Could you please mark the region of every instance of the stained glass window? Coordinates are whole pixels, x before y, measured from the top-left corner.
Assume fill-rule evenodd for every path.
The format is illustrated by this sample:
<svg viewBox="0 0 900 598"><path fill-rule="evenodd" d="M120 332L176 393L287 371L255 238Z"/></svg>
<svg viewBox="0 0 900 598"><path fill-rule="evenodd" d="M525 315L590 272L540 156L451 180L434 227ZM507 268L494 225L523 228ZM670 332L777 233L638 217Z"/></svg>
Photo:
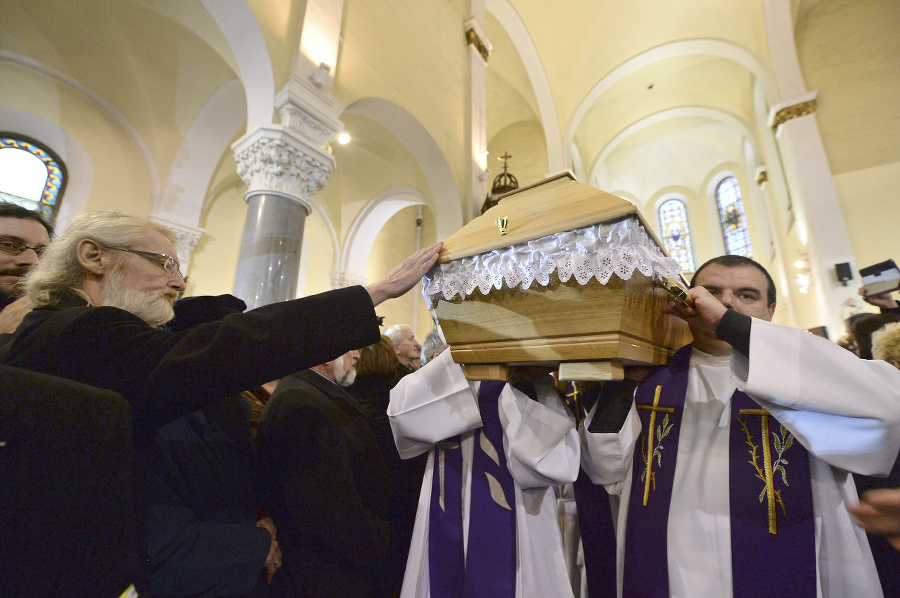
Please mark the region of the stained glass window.
<svg viewBox="0 0 900 598"><path fill-rule="evenodd" d="M17 204L40 213L52 223L55 219L66 182L66 172L63 163L48 149L43 147L33 140L0 132L0 200Z"/></svg>
<svg viewBox="0 0 900 598"><path fill-rule="evenodd" d="M749 257L753 256L752 248L739 184L735 177L731 176L722 180L717 186L715 192L719 216L727 254Z"/></svg>
<svg viewBox="0 0 900 598"><path fill-rule="evenodd" d="M669 255L677 261L684 272L694 272L695 268L691 239L686 207L683 201L676 199L670 199L659 205L658 214L662 239L665 248Z"/></svg>

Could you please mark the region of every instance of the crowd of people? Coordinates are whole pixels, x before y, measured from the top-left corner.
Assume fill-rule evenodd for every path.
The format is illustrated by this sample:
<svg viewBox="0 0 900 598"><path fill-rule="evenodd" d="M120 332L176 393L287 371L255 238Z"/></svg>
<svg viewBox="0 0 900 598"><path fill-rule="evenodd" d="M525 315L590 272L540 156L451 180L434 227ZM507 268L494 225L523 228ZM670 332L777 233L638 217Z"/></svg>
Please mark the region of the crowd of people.
<svg viewBox="0 0 900 598"><path fill-rule="evenodd" d="M862 298L883 311L852 322L853 354L821 338L770 322L776 308L776 288L766 269L751 259L726 255L709 261L695 272L686 304L670 304L665 310L687 322L694 339L661 368L627 368L626 379L580 390L568 388L539 367L515 370L509 382L469 382L436 327L420 345L411 326L399 323L381 332L375 307L410 290L437 261L441 243L416 252L381 281L249 310L231 295L179 298L185 287L172 230L151 221L116 212L94 212L77 217L59 237L37 213L0 204L0 366L30 388L3 383L3 402L19 409L24 390L53 394L31 377L117 396L128 408L119 455L91 454L126 473L116 494L127 514L110 523L101 511L88 523L101 531L78 547L52 542L15 547L16 530L3 527L3 552L29 562L1 568L2 595L189 597L389 597L808 596L900 596L900 306L888 294ZM95 554L92 542L122 557L87 566L72 553ZM0 466L9 472L18 447L34 446L3 438ZM4 515L34 512L14 492L5 494Z"/></svg>

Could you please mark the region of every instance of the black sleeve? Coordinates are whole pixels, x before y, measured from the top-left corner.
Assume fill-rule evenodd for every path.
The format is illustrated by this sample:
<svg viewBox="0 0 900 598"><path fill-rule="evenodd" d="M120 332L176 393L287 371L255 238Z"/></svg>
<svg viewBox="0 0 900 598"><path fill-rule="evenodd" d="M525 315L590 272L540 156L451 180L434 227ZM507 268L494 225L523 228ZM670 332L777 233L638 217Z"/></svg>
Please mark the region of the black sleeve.
<svg viewBox="0 0 900 598"><path fill-rule="evenodd" d="M598 405L588 429L592 433L615 433L620 431L630 409L634 396L634 392L639 383L635 381L626 379L621 381L611 381L604 384L597 400Z"/></svg>
<svg viewBox="0 0 900 598"><path fill-rule="evenodd" d="M717 326L716 331L716 335L718 339L730 343L732 347L745 356L749 358L749 349L752 317L740 313L732 309L728 309Z"/></svg>
<svg viewBox="0 0 900 598"><path fill-rule="evenodd" d="M41 371L121 393L132 405L134 419L149 432L208 403L328 361L348 351L379 341L380 332L371 298L364 288L357 285L238 313L177 333L156 329L126 311L110 307L85 307L61 310L24 334L17 334L9 351L9 364Z"/></svg>

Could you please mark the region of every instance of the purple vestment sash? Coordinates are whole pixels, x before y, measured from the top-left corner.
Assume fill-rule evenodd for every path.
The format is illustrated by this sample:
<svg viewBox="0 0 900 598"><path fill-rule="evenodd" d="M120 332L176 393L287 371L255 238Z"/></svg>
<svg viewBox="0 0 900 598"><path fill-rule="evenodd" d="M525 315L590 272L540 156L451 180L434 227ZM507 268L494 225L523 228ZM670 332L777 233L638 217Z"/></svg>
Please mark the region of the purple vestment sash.
<svg viewBox="0 0 900 598"><path fill-rule="evenodd" d="M432 598L461 598L465 570L464 559L463 529L461 497L462 479L462 461L460 443L460 437L456 436L439 443L435 448L433 464L433 473L428 532L428 545L430 592Z"/></svg>
<svg viewBox="0 0 900 598"><path fill-rule="evenodd" d="M503 445L503 434L498 411L498 398L506 382L481 382L478 398L483 427L475 433L470 496L468 543L464 558L462 524L462 461L459 436L436 446L429 518L429 569L430 591L432 598L462 598L513 597L515 593L516 559L515 492L513 480L508 470Z"/></svg>
<svg viewBox="0 0 900 598"><path fill-rule="evenodd" d="M573 484L573 488L584 560L588 598L613 598L617 595L616 580L615 535L609 497L605 489L593 483L584 469L580 469L578 477ZM585 409L580 397L584 394L580 391L577 382L569 382L568 391L562 394L563 400L572 413L579 427L585 417Z"/></svg>
<svg viewBox="0 0 900 598"><path fill-rule="evenodd" d="M508 469L504 450L502 425L499 418L498 399L505 382L481 382L479 393L479 405L483 426L479 433L474 447L464 597L469 598L511 598L515 596L516 562L516 504L514 482Z"/></svg>
<svg viewBox="0 0 900 598"><path fill-rule="evenodd" d="M729 479L733 584L735 598L781 595L806 598L816 596L815 532L808 453L793 436L746 394L736 391L732 397L729 451ZM638 388L635 399L643 430L635 451L626 535L623 593L624 598L668 596L667 526L692 345L677 351L667 366L654 373Z"/></svg>

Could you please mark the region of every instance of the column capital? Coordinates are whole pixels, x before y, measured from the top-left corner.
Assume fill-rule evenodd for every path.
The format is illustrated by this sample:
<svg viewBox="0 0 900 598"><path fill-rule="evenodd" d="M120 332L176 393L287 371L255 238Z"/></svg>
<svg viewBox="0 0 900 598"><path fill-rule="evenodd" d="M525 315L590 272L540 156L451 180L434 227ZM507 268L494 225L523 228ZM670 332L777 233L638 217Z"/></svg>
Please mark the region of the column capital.
<svg viewBox="0 0 900 598"><path fill-rule="evenodd" d="M365 286L369 281L367 277L352 272L346 271L335 270L331 272L331 278L332 288L337 289L356 285Z"/></svg>
<svg viewBox="0 0 900 598"><path fill-rule="evenodd" d="M149 217L150 220L168 227L174 231L176 235L179 247L179 258L183 267L190 265L192 252L196 247L205 230L201 228L172 220L160 215L152 214Z"/></svg>
<svg viewBox="0 0 900 598"><path fill-rule="evenodd" d="M331 154L303 139L300 134L281 125L264 125L247 134L232 145L238 174L249 188L245 198L262 193L271 192L296 198L305 203L315 192L322 188L334 169L335 162Z"/></svg>
<svg viewBox="0 0 900 598"><path fill-rule="evenodd" d="M465 24L465 35L467 44L473 46L476 51L480 54L486 65L492 50L492 45L480 24L476 18L472 16Z"/></svg>
<svg viewBox="0 0 900 598"><path fill-rule="evenodd" d="M769 113L769 125L775 132L784 123L790 120L815 113L817 105L817 91L811 91L788 101L777 104L771 107Z"/></svg>

